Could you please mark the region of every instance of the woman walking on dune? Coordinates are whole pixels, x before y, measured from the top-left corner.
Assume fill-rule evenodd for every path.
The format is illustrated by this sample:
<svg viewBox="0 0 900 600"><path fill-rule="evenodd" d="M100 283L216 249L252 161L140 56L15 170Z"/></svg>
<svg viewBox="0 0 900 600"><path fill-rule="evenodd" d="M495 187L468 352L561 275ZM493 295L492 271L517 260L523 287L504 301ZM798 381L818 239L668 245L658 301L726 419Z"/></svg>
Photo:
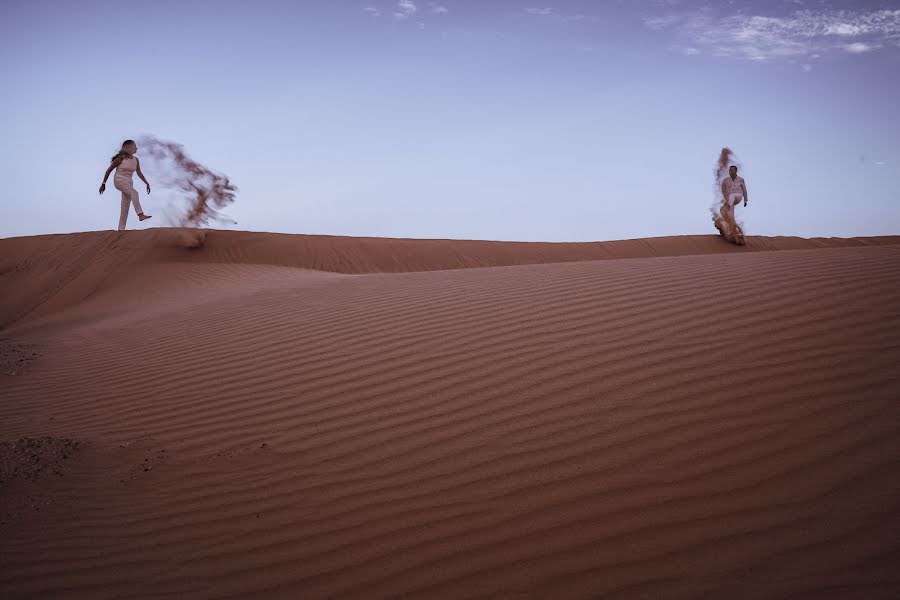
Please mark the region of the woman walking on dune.
<svg viewBox="0 0 900 600"><path fill-rule="evenodd" d="M118 230L125 230L130 205L133 205L140 221L151 218L151 215L145 215L141 207L137 190L133 187L133 175L135 171L146 186L148 196L151 190L149 183L141 172L139 161L135 155L138 145L132 140L125 140L122 145L121 150L115 155L105 173L102 184L99 189L100 194L104 194L106 182L112 170L116 169L113 186L121 192L121 206Z"/></svg>

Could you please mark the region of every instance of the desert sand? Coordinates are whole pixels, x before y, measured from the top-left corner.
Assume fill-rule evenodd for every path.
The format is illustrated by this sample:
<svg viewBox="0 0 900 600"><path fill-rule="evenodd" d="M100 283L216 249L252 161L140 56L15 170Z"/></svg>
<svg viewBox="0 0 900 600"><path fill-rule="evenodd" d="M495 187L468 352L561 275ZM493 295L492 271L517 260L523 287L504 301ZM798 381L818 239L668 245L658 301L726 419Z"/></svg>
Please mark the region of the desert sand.
<svg viewBox="0 0 900 600"><path fill-rule="evenodd" d="M569 244L358 238L210 231L199 248L185 248L187 231L151 229L2 239L0 252L0 597L11 598L897 598L900 594L900 238L748 238L746 247L733 246L713 235Z"/></svg>

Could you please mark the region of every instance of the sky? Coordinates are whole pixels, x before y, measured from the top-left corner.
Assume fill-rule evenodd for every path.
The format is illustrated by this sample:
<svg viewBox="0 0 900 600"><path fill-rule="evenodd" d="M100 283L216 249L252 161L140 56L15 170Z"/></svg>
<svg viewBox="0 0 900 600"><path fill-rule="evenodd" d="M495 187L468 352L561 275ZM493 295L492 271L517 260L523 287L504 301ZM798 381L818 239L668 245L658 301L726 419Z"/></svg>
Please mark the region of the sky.
<svg viewBox="0 0 900 600"><path fill-rule="evenodd" d="M192 158L229 177L239 188L237 201L225 211L236 223L215 226L243 230L336 235L541 241L583 241L714 233L708 210L714 199L713 167L723 145L738 153L751 202L737 214L748 235L849 236L900 234L900 1L491 0L156 0L140 2L0 0L0 237L113 229L118 223L119 194L96 192L109 161L124 139L149 134L182 144ZM145 210L157 218L140 224L132 212L130 228L165 225L165 207L173 197L159 185L148 198L137 184ZM145 166L151 184L164 178Z"/></svg>

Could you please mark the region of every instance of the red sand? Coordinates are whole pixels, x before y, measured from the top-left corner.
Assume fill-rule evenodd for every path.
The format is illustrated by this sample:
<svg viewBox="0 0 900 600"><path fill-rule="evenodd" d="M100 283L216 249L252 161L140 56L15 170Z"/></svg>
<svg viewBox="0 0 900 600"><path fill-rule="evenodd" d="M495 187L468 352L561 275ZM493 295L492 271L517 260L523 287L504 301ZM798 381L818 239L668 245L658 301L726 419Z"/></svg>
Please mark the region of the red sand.
<svg viewBox="0 0 900 600"><path fill-rule="evenodd" d="M200 248L184 249L180 230L150 230L0 239L0 598L388 598L586 598L607 595L618 598L894 598L900 596L900 483L900 237L843 239L749 238L740 248L712 235L576 244L374 239L211 231Z"/></svg>

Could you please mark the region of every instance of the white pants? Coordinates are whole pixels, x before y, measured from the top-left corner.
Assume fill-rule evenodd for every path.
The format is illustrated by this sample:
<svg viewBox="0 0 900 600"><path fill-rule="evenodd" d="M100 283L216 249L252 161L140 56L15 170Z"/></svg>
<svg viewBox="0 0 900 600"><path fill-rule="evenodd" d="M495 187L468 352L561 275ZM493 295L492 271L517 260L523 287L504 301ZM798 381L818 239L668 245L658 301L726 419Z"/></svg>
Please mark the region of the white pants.
<svg viewBox="0 0 900 600"><path fill-rule="evenodd" d="M733 194L730 199L730 203L732 207L737 206L743 200L743 196L739 194Z"/></svg>
<svg viewBox="0 0 900 600"><path fill-rule="evenodd" d="M114 179L114 185L121 193L121 202L120 215L118 229L123 231L126 227L126 223L130 207L133 203L136 214L140 214L143 212L139 201L138 193L130 180L120 179Z"/></svg>

